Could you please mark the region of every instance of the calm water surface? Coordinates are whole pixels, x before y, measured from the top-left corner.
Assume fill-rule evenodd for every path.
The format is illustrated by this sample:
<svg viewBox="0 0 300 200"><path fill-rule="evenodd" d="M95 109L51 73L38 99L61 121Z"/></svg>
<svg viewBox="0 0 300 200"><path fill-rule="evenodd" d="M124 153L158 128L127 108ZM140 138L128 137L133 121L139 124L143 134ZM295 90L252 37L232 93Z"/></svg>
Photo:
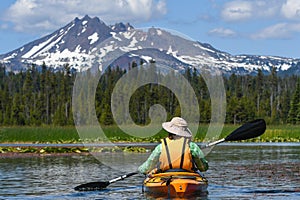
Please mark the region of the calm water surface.
<svg viewBox="0 0 300 200"><path fill-rule="evenodd" d="M142 193L142 187L143 175L136 175L110 185L104 191L80 192L74 191L73 188L80 184L95 181L106 181L119 176L136 170L137 166L143 162L149 154L127 154L116 153L112 154L101 154L97 159L92 156L37 157L25 158L0 158L0 199L151 199ZM210 168L205 174L209 182L209 195L200 199L300 199L300 144L293 145L273 146L264 145L260 146L256 145L223 145L215 147L208 155L207 158L210 164ZM117 167L110 167L101 163L102 158L107 164L110 159Z"/></svg>

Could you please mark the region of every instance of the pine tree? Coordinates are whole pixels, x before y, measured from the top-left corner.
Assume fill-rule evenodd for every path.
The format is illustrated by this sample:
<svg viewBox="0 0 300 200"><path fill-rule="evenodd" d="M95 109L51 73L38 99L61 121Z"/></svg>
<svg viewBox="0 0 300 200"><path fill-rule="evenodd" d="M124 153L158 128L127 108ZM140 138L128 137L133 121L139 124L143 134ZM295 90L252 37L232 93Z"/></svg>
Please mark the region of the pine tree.
<svg viewBox="0 0 300 200"><path fill-rule="evenodd" d="M24 109L22 105L23 105L22 100L22 98L20 94L18 93L14 95L13 102L11 112L11 124L14 125L24 125L29 123L29 122L25 120L29 120L30 119L26 118L26 113L24 113Z"/></svg>
<svg viewBox="0 0 300 200"><path fill-rule="evenodd" d="M294 124L299 123L300 121L300 89L300 79L298 79L297 86L295 92L293 94L290 107L288 118L288 122Z"/></svg>
<svg viewBox="0 0 300 200"><path fill-rule="evenodd" d="M26 125L30 125L31 115L32 108L33 104L33 85L32 74L32 70L30 69L31 70L27 70L25 80L23 87L23 95L24 109L24 113L25 123ZM19 103L19 100L18 101Z"/></svg>
<svg viewBox="0 0 300 200"><path fill-rule="evenodd" d="M278 90L277 92L278 87L278 83L277 72L275 67L272 67L271 69L271 73L269 77L269 81L270 93L270 114L271 122L275 122L277 114L277 102L279 101Z"/></svg>
<svg viewBox="0 0 300 200"><path fill-rule="evenodd" d="M256 100L256 115L259 116L261 115L261 102L263 90L264 84L263 86L263 81L264 77L261 69L258 69L258 73L257 74L255 82L256 81L255 87L256 85L255 89L256 88L255 92Z"/></svg>

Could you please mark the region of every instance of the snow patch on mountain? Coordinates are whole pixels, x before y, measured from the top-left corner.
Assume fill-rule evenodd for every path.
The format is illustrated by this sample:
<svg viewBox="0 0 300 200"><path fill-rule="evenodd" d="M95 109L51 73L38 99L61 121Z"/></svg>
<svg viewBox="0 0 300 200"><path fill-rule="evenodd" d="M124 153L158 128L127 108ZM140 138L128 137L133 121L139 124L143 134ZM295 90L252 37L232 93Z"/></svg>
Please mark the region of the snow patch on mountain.
<svg viewBox="0 0 300 200"><path fill-rule="evenodd" d="M52 39L56 37L56 35L55 35L53 36L44 42L41 43L31 48L31 50L30 50L25 54L21 57L24 58L29 58L33 56L42 49L47 46Z"/></svg>
<svg viewBox="0 0 300 200"><path fill-rule="evenodd" d="M158 29L157 30L157 35L162 35L162 31Z"/></svg>
<svg viewBox="0 0 300 200"><path fill-rule="evenodd" d="M90 43L91 45L98 41L99 37L98 38L98 33L96 32L87 38L90 40L91 40Z"/></svg>
<svg viewBox="0 0 300 200"><path fill-rule="evenodd" d="M82 21L82 25L85 26L88 22L89 21L86 20Z"/></svg>
<svg viewBox="0 0 300 200"><path fill-rule="evenodd" d="M124 35L125 38L129 40L130 39L134 36L136 32L134 31L126 31L128 32L123 32L122 35Z"/></svg>
<svg viewBox="0 0 300 200"><path fill-rule="evenodd" d="M121 38L117 37L116 34L118 33L114 32L110 32L113 38L117 39L118 41L122 41Z"/></svg>

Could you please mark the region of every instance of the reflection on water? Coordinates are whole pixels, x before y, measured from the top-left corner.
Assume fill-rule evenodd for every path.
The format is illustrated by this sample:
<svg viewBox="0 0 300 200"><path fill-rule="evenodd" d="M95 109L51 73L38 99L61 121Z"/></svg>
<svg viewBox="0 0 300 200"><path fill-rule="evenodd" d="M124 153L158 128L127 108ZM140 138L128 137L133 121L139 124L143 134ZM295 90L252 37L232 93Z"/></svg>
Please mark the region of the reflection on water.
<svg viewBox="0 0 300 200"><path fill-rule="evenodd" d="M143 199L147 198L142 192L142 187L143 175L136 175L110 185L104 191L77 192L72 189L79 184L95 181L106 181L119 176L136 170L137 166L143 162L149 154L116 154L100 154L97 160L92 156L37 157L27 158L4 158L0 159L0 199L93 199ZM234 146L222 145L214 148L207 157L210 164L210 168L205 174L210 183L208 188L209 194L206 199L264 199L268 198L277 199L287 198L292 199L300 199L300 146ZM110 159L115 161L112 163L119 165L119 170L102 164L98 161L104 158L106 164Z"/></svg>

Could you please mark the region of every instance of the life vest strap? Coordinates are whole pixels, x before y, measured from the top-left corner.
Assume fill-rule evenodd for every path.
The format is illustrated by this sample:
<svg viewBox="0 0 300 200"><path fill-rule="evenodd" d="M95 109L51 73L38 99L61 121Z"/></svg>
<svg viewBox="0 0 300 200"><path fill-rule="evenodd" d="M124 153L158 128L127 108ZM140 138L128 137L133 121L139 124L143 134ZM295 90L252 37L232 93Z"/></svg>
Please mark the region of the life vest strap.
<svg viewBox="0 0 300 200"><path fill-rule="evenodd" d="M172 166L172 162L171 161L169 149L166 141L166 138L163 139L165 145L167 157L169 165L169 168L172 169L173 167Z"/></svg>
<svg viewBox="0 0 300 200"><path fill-rule="evenodd" d="M186 142L187 138L184 138L184 140L182 148L181 156L180 169L182 169L184 161L185 150L186 146L185 148L186 144Z"/></svg>

